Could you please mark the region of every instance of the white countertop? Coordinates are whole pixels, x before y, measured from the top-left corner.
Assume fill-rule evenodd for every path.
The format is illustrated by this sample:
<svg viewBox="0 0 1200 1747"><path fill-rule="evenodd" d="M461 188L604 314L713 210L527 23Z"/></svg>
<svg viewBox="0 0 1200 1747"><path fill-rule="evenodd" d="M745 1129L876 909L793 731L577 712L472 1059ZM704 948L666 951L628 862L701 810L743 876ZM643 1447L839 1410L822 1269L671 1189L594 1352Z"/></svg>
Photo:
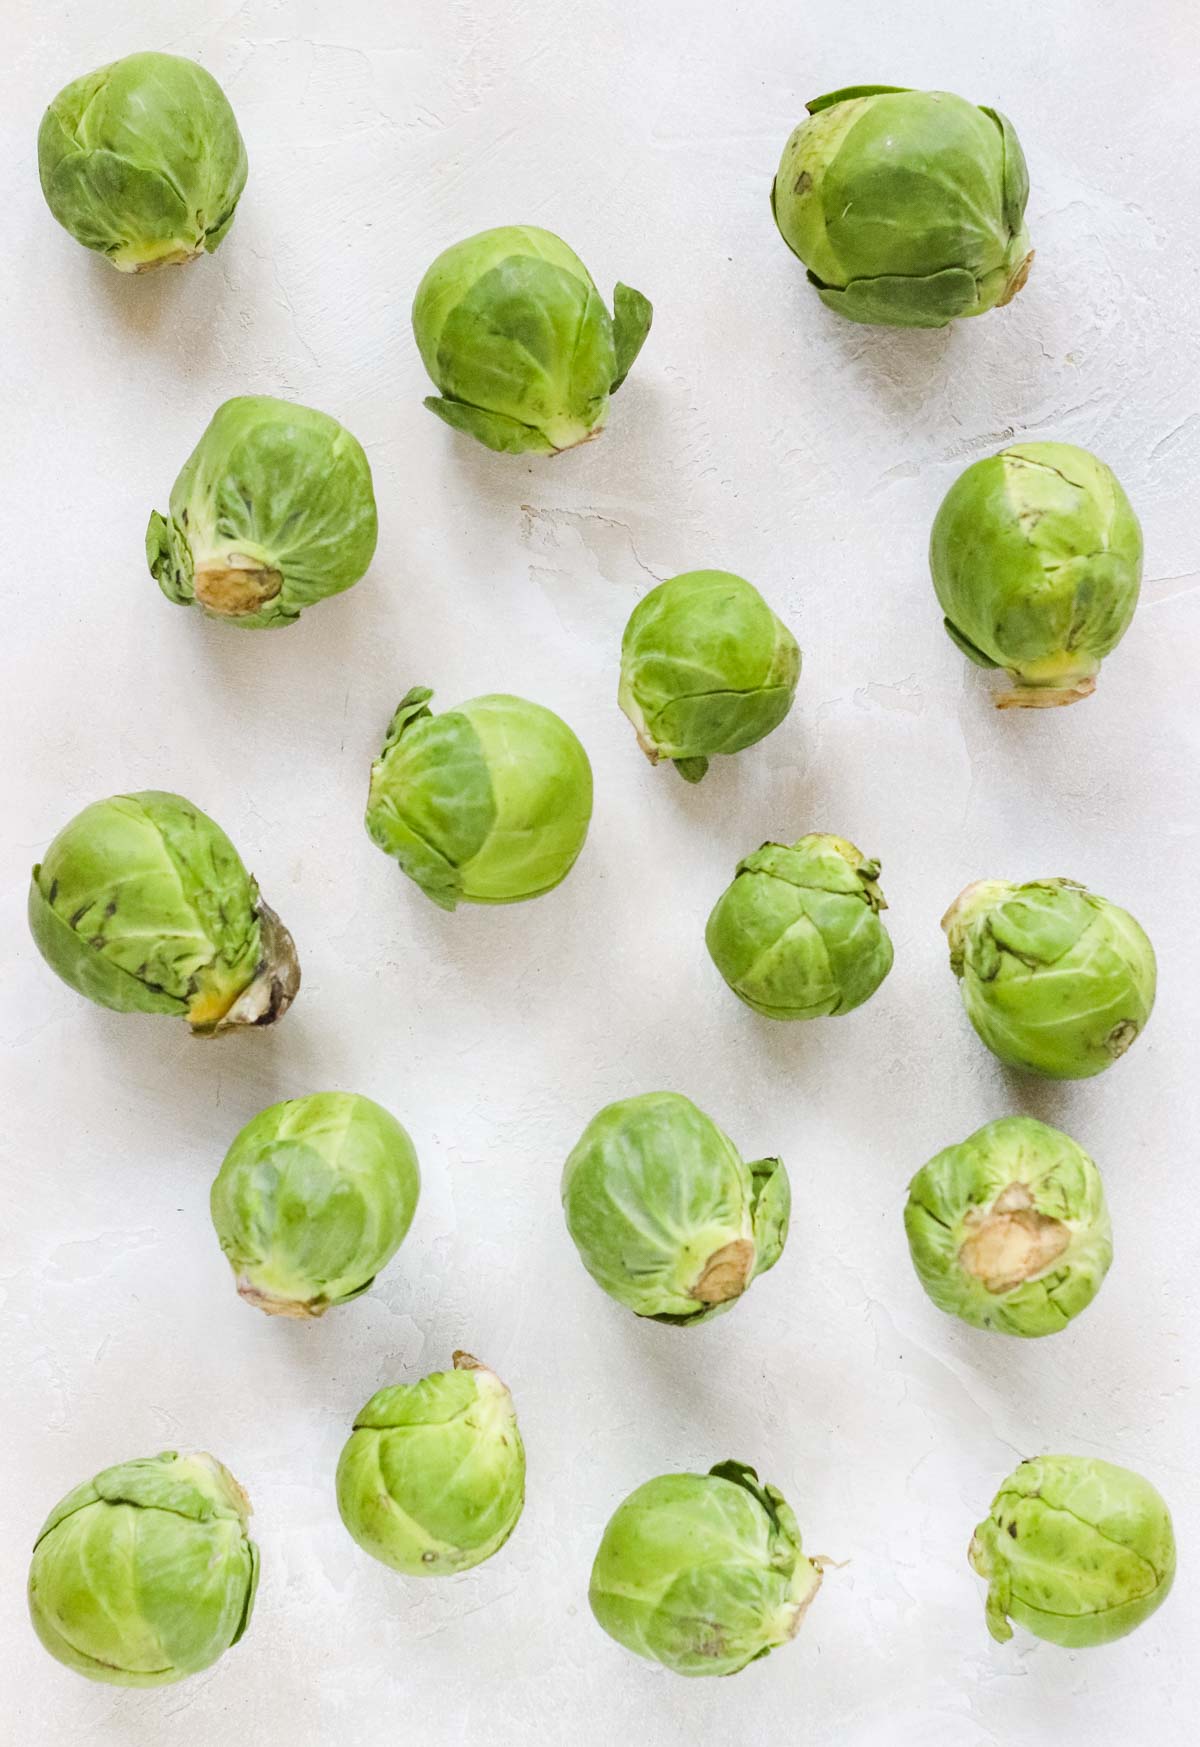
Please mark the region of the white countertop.
<svg viewBox="0 0 1200 1747"><path fill-rule="evenodd" d="M0 1630L14 1744L155 1747L561 1744L1045 1747L1186 1742L1200 1701L1197 1133L1200 930L1197 923L1200 192L1194 97L1200 26L1186 0L1058 0L797 7L772 0L246 0L111 0L105 7L5 0L2 476L5 803L0 1396L6 1437ZM810 95L869 79L943 86L1008 112L1032 168L1033 278L1013 307L937 334L856 328L823 310L773 227L766 197L780 148ZM109 792L177 788L222 822L298 940L305 986L275 1030L203 1045L178 1022L103 1013L50 976L24 929L27 869L74 811ZM1111 462L1144 522L1144 602L1092 700L1065 711L1004 713L942 631L924 560L931 516L959 469L1015 437L1077 441ZM177 1445L211 1448L251 1492L264 1581L244 1643L187 1684L142 1694L88 1685L42 1654L25 1619L22 1580L34 1532L62 1492L111 1462ZM286 395L336 413L365 444L376 476L382 541L368 578L285 633L239 634L167 605L143 567L142 530L219 401L246 390ZM493 456L433 420L407 317L413 288L437 250L480 227L526 220L561 231L608 291L622 277L654 299L655 329L600 442L551 462ZM515 909L437 912L370 843L360 823L369 766L399 695L424 681L444 706L492 689L525 693L565 715L593 758L598 802L588 848L559 892ZM730 1316L691 1332L640 1323L602 1296L578 1263L557 1204L562 1159L601 1103L660 1086L692 1094L751 1157L779 1151L792 1172L795 1220L783 1261ZM838 1558L797 1642L728 1682L684 1682L624 1654L591 1620L586 1581L602 1525L627 1490L658 1471L749 1460L793 1502L809 1549ZM268 1101L337 1086L388 1104L416 1138L425 1184L412 1234L371 1295L309 1327L270 1321L238 1302L206 1213L209 1184L235 1131ZM224 83L249 145L250 183L225 246L188 270L124 279L57 229L38 192L33 148L41 108L69 78L141 47L194 54ZM1019 1344L940 1316L912 1275L899 1214L908 1177L931 1153L1008 1110L1064 1126L1101 1164L1115 1223L1116 1263L1094 1307L1059 1338ZM1160 1004L1143 1041L1101 1080L1057 1087L1006 1075L963 1016L937 919L969 878L1072 875L1132 909L1159 947ZM528 1507L504 1552L458 1580L407 1582L362 1555L336 1518L332 1471L354 1412L377 1386L441 1367L458 1344L480 1353L512 1385L529 1454ZM1027 1453L1095 1453L1145 1472L1174 1507L1181 1552L1176 1594L1136 1636L1089 1653L989 1639L965 1544L1000 1480ZM693 788L645 763L614 700L622 625L652 581L701 565L745 573L792 626L806 655L795 711L778 733ZM754 1018L724 989L703 948L703 920L743 852L811 829L842 833L881 858L897 964L877 998L846 1019L786 1027Z"/></svg>

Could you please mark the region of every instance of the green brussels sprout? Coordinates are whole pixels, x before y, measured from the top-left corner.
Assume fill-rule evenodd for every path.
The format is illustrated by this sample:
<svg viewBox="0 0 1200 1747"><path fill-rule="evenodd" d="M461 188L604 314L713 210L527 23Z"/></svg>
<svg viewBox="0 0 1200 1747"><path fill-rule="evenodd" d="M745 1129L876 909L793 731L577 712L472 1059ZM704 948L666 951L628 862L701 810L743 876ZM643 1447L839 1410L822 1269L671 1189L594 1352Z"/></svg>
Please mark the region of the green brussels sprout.
<svg viewBox="0 0 1200 1747"><path fill-rule="evenodd" d="M878 913L888 906L877 883L881 864L865 858L853 844L835 836L811 833L790 846L767 842L740 863L733 881L716 903L706 926L706 943L713 962L732 991L755 1012L776 1020L801 1020L849 1013L872 996L893 966L893 948Z"/></svg>
<svg viewBox="0 0 1200 1747"><path fill-rule="evenodd" d="M618 703L636 730L639 743L652 764L668 758L687 781L699 782L706 773L711 755L736 753L760 741L779 725L792 707L802 656L793 636L748 581L725 571L693 571L655 586L636 606L624 630Z"/></svg>
<svg viewBox="0 0 1200 1747"><path fill-rule="evenodd" d="M429 688L414 688L403 698L391 722L380 756L373 764L365 822L368 834L437 905L452 912L460 901L485 904L515 903L548 893L565 879L583 848L593 807L592 772L586 753L571 729L554 712L526 700L503 694L476 698L436 717L428 707Z"/></svg>
<svg viewBox="0 0 1200 1747"><path fill-rule="evenodd" d="M501 1549L515 1528L524 1504L525 1455L509 1390L491 1370L461 1350L453 1355L454 1370L431 1374L415 1384L382 1388L365 1405L341 1454L335 1479L340 1517L354 1540L373 1557L407 1576L452 1575L480 1564Z"/></svg>
<svg viewBox="0 0 1200 1747"><path fill-rule="evenodd" d="M732 1675L794 1637L822 1580L821 1561L804 1557L796 1517L776 1487L759 1483L755 1470L734 1460L715 1465L708 1474L676 1473L653 1478L630 1494L617 1509L604 1531L591 1576L589 1599L597 1623L622 1646L687 1677Z"/></svg>
<svg viewBox="0 0 1200 1747"><path fill-rule="evenodd" d="M231 226L247 175L246 150L231 106L214 77L190 59L150 51L131 55L67 84L46 110L38 134L38 163L42 189L53 216L81 245L104 254L120 271L135 272L188 261L216 250Z"/></svg>
<svg viewBox="0 0 1200 1747"><path fill-rule="evenodd" d="M787 141L772 192L772 208L783 239L808 269L808 279L828 307L858 323L933 328L1007 304L1025 284L1033 257L1024 217L1029 191L1027 166L1012 124L998 110L973 105L950 93L861 85L809 101L808 115Z"/></svg>
<svg viewBox="0 0 1200 1747"><path fill-rule="evenodd" d="M1099 1074L1127 1051L1146 1024L1155 1002L1156 960L1150 941L1131 914L1069 879L1044 879L1016 885L998 881L978 881L965 888L942 920L964 1005L977 1035L1006 1064L1056 1079L1080 1079Z"/></svg>
<svg viewBox="0 0 1200 1747"><path fill-rule="evenodd" d="M930 550L931 571L947 634L972 661L985 668L1006 668L1015 687L996 696L998 707L1067 705L1093 693L1100 665L1126 632L1137 604L1143 563L1140 523L1112 470L1086 450L1055 442L1017 445L969 467L951 487L934 521Z"/></svg>
<svg viewBox="0 0 1200 1747"><path fill-rule="evenodd" d="M971 1567L989 1583L985 1615L991 1636L1002 1643L1012 1638L1011 1619L1039 1638L1067 1648L1093 1647L1125 1636L1153 1614L1167 1597L1175 1574L1175 1542L1169 1510L1154 1486L1132 1471L1098 1459L1066 1455L1049 1455L1024 1461L1005 1481L992 1503L989 1516L977 1526L968 1551Z"/></svg>
<svg viewBox="0 0 1200 1747"><path fill-rule="evenodd" d="M97 1004L116 1011L180 1015L195 1034L210 1035L239 1025L266 1025L283 1016L299 988L300 972L290 934L262 898L229 839L211 819L179 795L151 791L112 797L85 808L56 836L32 874L27 910L33 939L47 964L70 987Z"/></svg>
<svg viewBox="0 0 1200 1747"><path fill-rule="evenodd" d="M642 347L651 325L652 305L637 291L618 283L611 318L584 264L556 235L531 225L488 230L448 248L433 262L418 288L412 312L414 334L423 364L440 393L423 404L454 429L470 434L490 449L508 453L557 453L595 438L605 426L610 396L620 388Z"/></svg>
<svg viewBox="0 0 1200 1747"><path fill-rule="evenodd" d="M35 1544L27 1585L31 1621L44 1647L62 1664L95 1681L130 1687L166 1686L207 1668L243 1636L251 1617L259 1571L258 1548L248 1535L249 1501L231 1473L210 1455L167 1452L110 1467L66 1495L49 1515Z"/></svg>
<svg viewBox="0 0 1200 1747"><path fill-rule="evenodd" d="M246 629L293 624L305 607L351 588L367 570L377 543L377 518L370 466L358 441L326 413L267 396L244 396L226 401L217 411L172 488L169 517L152 512L146 534L147 562L164 595L176 604L194 605L213 617Z"/></svg>
<svg viewBox="0 0 1200 1747"><path fill-rule="evenodd" d="M211 1214L220 1244L235 1273L239 1295L268 1314L312 1319L366 1291L403 1242L416 1209L420 1185L418 1160L408 1133L388 1111L362 1095L328 1092L285 1101L263 1110L238 1133L211 1188Z"/></svg>
<svg viewBox="0 0 1200 1747"><path fill-rule="evenodd" d="M561 1191L567 1227L589 1274L611 1297L639 1315L679 1327L701 1322L730 1308L755 1278L776 1264L786 1241L790 1212L790 1185L782 1160L773 1158L746 1163L726 1135L685 1096L659 1091L606 1105L591 1121L565 1163Z"/></svg>
<svg viewBox="0 0 1200 1747"><path fill-rule="evenodd" d="M977 1327L1030 1338L1056 1333L1093 1301L1112 1260L1111 1227L1100 1176L1093 1161L1069 1136L1031 1117L1007 1117L991 1122L931 1159L911 1180L904 1221L914 1268L928 1296L941 1309Z"/></svg>

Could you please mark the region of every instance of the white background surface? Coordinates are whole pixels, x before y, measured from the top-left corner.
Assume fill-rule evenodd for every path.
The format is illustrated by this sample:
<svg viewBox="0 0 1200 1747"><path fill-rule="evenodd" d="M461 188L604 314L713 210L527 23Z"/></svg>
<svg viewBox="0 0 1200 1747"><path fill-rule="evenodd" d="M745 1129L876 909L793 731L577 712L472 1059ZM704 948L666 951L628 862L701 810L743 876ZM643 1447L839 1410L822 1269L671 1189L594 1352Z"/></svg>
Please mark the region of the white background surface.
<svg viewBox="0 0 1200 1747"><path fill-rule="evenodd" d="M0 1638L11 1742L122 1747L385 1743L785 1743L965 1747L1190 1741L1200 1692L1197 1443L1197 655L1198 16L1190 0L795 5L776 0L205 0L59 5L3 0L3 467L4 1059L1 1386L5 1460ZM1013 116L1032 167L1033 279L1012 309L934 335L853 328L822 309L773 227L766 197L779 150L810 95L868 79L952 88ZM144 786L180 789L221 820L298 940L305 987L277 1029L204 1045L173 1021L105 1014L52 979L24 931L27 869L62 823L95 797ZM1004 713L943 634L924 565L928 523L958 469L1016 436L1079 441L1114 465L1145 523L1144 604L1091 701L1065 711ZM140 1694L87 1685L43 1656L25 1620L22 1579L35 1530L64 1490L109 1462L175 1445L211 1447L252 1494L264 1576L250 1635L213 1669L179 1687ZM143 569L142 530L217 403L240 391L284 394L334 412L364 441L376 475L382 542L369 578L286 633L237 634L167 604ZM551 462L491 456L428 416L407 308L435 252L479 227L525 220L561 231L608 290L622 276L653 297L657 324L601 442ZM539 903L442 915L369 842L360 824L369 765L398 696L425 681L444 706L494 688L526 693L563 713L593 757L598 799L589 847L567 885ZM592 1286L567 1239L557 1201L561 1160L602 1102L658 1086L693 1094L750 1156L781 1151L793 1176L796 1218L784 1260L729 1317L685 1333L635 1321ZM810 1549L839 1558L797 1642L730 1681L686 1683L627 1656L590 1619L586 1578L603 1523L623 1494L656 1471L751 1460L794 1502ZM410 1240L369 1297L311 1327L268 1321L238 1302L207 1217L209 1183L235 1130L268 1101L326 1087L361 1090L394 1108L418 1141L425 1189ZM188 271L126 280L59 231L40 200L33 155L40 110L69 77L142 47L194 54L223 81L247 138L252 175L229 241ZM1023 1344L969 1331L927 1304L911 1272L899 1214L908 1177L935 1150L1010 1109L1060 1123L1098 1158L1112 1205L1118 1259L1095 1307L1060 1338ZM1073 875L1132 908L1160 948L1160 1004L1144 1041L1102 1080L1059 1087L1008 1077L969 1032L947 964L939 914L969 878ZM361 1554L337 1521L331 1477L353 1413L376 1387L441 1367L457 1344L480 1352L512 1384L530 1457L527 1511L503 1554L455 1581L405 1582ZM1160 1486L1176 1511L1181 1573L1170 1603L1134 1637L1092 1653L989 1639L964 1547L997 1484L1022 1455L1063 1448L1132 1464ZM796 711L769 741L692 788L644 763L614 699L622 624L653 580L709 564L749 575L794 628L806 655ZM756 1019L728 994L702 949L703 920L742 852L813 829L843 833L882 858L897 965L878 997L851 1017L796 1027Z"/></svg>

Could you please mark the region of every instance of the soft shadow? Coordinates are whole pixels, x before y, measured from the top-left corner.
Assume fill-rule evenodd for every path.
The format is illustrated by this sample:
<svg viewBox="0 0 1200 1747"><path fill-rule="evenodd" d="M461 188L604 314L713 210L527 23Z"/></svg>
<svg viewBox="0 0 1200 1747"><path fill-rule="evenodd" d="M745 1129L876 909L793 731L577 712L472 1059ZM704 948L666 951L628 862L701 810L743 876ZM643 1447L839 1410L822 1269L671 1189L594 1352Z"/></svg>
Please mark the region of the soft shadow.
<svg viewBox="0 0 1200 1747"><path fill-rule="evenodd" d="M801 278L795 290L795 334L802 339L812 324L822 324L812 346L800 348L799 355L806 360L805 376L828 378L831 351L834 371L859 375L892 416L906 420L928 402L940 399L958 366L961 321L939 329L898 328L854 323L824 307L814 289Z"/></svg>
<svg viewBox="0 0 1200 1747"><path fill-rule="evenodd" d="M271 1027L244 1027L211 1038L192 1035L184 1019L145 1015L96 1015L92 1046L107 1065L101 1077L115 1084L136 1082L140 1102L151 1104L164 1136L179 1128L194 1135L216 1123L232 1135L255 1111L294 1095L325 1088L329 1057L316 1022L306 1022L295 1006ZM303 980L296 1003L304 1001Z"/></svg>
<svg viewBox="0 0 1200 1747"><path fill-rule="evenodd" d="M354 676L368 669L370 651L378 645L380 626L372 626L361 609L367 603L354 601L359 590L373 590L380 581L373 568L356 585L338 596L312 604L295 623L285 626L252 629L214 620L195 607L176 609L189 615L195 657L214 689L245 705L269 699L272 691L309 687L316 667L326 682L313 707L340 719L344 699L354 686Z"/></svg>
<svg viewBox="0 0 1200 1747"><path fill-rule="evenodd" d="M626 493L631 477L641 487L652 458L664 448L670 427L662 397L651 382L631 376L612 401L605 428L592 440L557 454L508 455L491 451L470 436L443 428L449 464L457 474L467 498L477 507L482 500L490 513L502 515L504 532L510 527L516 479L520 501L531 492L544 492L552 486L569 491L588 490L603 497Z"/></svg>
<svg viewBox="0 0 1200 1747"><path fill-rule="evenodd" d="M1001 1077L1011 1110L1030 1115L1050 1125L1070 1132L1072 1122L1086 1099L1079 1088L1087 1082L1051 1080L1002 1066Z"/></svg>
<svg viewBox="0 0 1200 1747"><path fill-rule="evenodd" d="M807 831L827 828L811 821L811 807L803 795L812 769L812 743L805 744L803 717L795 710L766 740L737 754L713 757L701 782L689 784L667 760L655 767L656 802L661 789L663 801L681 818L710 836L717 826L739 860L769 841L793 842Z"/></svg>
<svg viewBox="0 0 1200 1747"><path fill-rule="evenodd" d="M96 254L89 263L94 305L112 325L143 344L171 358L174 368L192 373L222 333L227 333L231 318L229 306L236 293L216 256L203 255L187 263L161 267L145 273L122 273L104 258Z"/></svg>

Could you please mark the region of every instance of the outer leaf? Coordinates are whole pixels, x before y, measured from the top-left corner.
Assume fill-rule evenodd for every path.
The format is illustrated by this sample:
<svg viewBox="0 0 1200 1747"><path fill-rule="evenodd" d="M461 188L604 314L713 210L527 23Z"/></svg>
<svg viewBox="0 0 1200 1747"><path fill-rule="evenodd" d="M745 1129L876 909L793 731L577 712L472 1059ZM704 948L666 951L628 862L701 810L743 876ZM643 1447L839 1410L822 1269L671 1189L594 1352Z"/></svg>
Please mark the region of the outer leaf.
<svg viewBox="0 0 1200 1747"><path fill-rule="evenodd" d="M613 339L616 359L616 373L609 392L615 394L624 383L646 340L652 323L653 311L650 301L641 293L619 282L615 287L614 303Z"/></svg>
<svg viewBox="0 0 1200 1747"><path fill-rule="evenodd" d="M63 920L46 900L37 882L41 866L35 866L28 896L28 914L31 933L44 959L62 980L92 1002L114 1011L184 1015L187 1010L187 1001L141 981L98 952Z"/></svg>
<svg viewBox="0 0 1200 1747"><path fill-rule="evenodd" d="M844 88L808 101L805 106L809 114L817 114L842 102L882 94L897 94L905 92L911 88L876 85L862 85Z"/></svg>
<svg viewBox="0 0 1200 1747"><path fill-rule="evenodd" d="M494 452L515 454L528 452L546 454L555 452L554 447L541 431L510 418L460 401L428 395L423 404L453 429L472 436Z"/></svg>
<svg viewBox="0 0 1200 1747"><path fill-rule="evenodd" d="M862 324L934 329L944 327L952 320L970 313L977 301L977 285L972 273L950 268L925 278L888 276L850 281L844 289L825 286L810 275L823 303L846 318Z"/></svg>

